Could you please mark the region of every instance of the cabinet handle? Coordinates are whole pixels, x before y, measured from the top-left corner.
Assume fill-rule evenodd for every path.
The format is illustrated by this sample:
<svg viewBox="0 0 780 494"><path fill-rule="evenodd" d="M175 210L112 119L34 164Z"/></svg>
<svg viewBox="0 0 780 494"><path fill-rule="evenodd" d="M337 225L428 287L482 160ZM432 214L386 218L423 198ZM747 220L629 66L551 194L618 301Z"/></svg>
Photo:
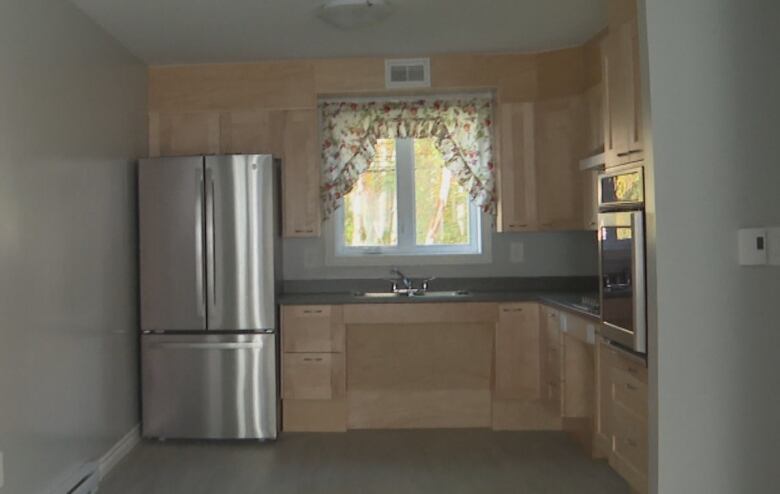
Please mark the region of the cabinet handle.
<svg viewBox="0 0 780 494"><path fill-rule="evenodd" d="M307 357L303 359L305 363L306 362L321 362L323 359L321 357L317 358L311 358Z"/></svg>
<svg viewBox="0 0 780 494"><path fill-rule="evenodd" d="M524 228L528 227L528 224L510 224L509 227L512 228Z"/></svg>
<svg viewBox="0 0 780 494"><path fill-rule="evenodd" d="M304 310L303 313L306 314L322 314L323 311L320 309L316 310L312 310L308 309L310 310Z"/></svg>
<svg viewBox="0 0 780 494"><path fill-rule="evenodd" d="M294 233L314 233L314 230L312 229L296 229L295 228Z"/></svg>
<svg viewBox="0 0 780 494"><path fill-rule="evenodd" d="M523 309L521 308L503 308L502 311L506 313L517 312L523 312Z"/></svg>

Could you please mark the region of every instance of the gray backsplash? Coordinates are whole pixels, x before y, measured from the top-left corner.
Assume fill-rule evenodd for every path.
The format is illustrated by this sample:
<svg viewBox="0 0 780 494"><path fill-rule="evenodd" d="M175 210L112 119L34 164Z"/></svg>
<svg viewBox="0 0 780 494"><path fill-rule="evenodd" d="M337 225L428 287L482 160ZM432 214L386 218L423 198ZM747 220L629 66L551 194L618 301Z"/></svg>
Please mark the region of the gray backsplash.
<svg viewBox="0 0 780 494"><path fill-rule="evenodd" d="M487 263L445 263L422 265L411 263L397 265L408 275L421 278L435 276L442 278L531 278L585 276L597 276L598 250L595 232L576 232L492 233L490 241L491 258ZM363 279L381 279L390 277L389 266L341 266L329 264L325 253L326 249L327 234L319 238L305 239L285 239L284 244L284 262L283 279L288 280ZM513 260L511 254L512 245L521 244L524 255L522 261Z"/></svg>

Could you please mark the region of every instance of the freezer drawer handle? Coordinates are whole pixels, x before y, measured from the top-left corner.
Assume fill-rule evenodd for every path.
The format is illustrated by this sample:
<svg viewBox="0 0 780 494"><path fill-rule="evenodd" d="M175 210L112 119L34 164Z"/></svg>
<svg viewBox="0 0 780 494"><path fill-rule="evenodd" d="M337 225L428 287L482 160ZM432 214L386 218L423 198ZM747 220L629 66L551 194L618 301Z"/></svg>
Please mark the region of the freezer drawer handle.
<svg viewBox="0 0 780 494"><path fill-rule="evenodd" d="M262 349L265 345L262 343L155 343L150 345L151 348L160 349L208 349L231 350Z"/></svg>

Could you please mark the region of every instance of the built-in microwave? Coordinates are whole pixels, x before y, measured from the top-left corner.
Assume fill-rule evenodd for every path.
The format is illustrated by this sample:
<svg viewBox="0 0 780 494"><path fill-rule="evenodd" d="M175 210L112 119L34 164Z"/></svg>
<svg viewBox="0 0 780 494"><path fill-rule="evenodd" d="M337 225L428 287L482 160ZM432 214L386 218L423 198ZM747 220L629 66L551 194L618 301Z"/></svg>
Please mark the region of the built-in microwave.
<svg viewBox="0 0 780 494"><path fill-rule="evenodd" d="M632 167L602 174L599 178L599 228L598 232L601 312L602 318L602 335L614 343L638 353L647 353L646 277L644 191L643 167Z"/></svg>

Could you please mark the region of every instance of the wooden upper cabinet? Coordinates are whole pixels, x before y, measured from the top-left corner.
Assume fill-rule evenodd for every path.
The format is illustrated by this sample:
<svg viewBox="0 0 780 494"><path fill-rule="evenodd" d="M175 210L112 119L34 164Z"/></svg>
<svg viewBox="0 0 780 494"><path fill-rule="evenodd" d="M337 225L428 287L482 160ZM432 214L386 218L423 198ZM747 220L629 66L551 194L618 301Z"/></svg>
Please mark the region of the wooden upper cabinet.
<svg viewBox="0 0 780 494"><path fill-rule="evenodd" d="M285 237L315 237L320 235L320 161L317 110L293 110L285 112L283 130L283 233Z"/></svg>
<svg viewBox="0 0 780 494"><path fill-rule="evenodd" d="M582 226L584 230L589 230L596 231L598 228L598 178L600 171L597 169L591 169L580 172L582 175Z"/></svg>
<svg viewBox="0 0 780 494"><path fill-rule="evenodd" d="M245 111L223 112L220 116L220 148L222 154L271 154L277 157L283 157L283 131L285 112L276 110L254 110L252 111Z"/></svg>
<svg viewBox="0 0 780 494"><path fill-rule="evenodd" d="M604 42L602 70L603 70L604 102L604 141L606 167L612 167L643 160L642 110L641 105L641 81L639 61L639 50L637 20L633 18L611 29Z"/></svg>
<svg viewBox="0 0 780 494"><path fill-rule="evenodd" d="M540 230L580 230L582 226L582 206L581 173L579 169L579 159L581 155L583 127L582 101L580 97L567 97L538 103L535 110L536 133L535 137L536 145L535 155L536 163L538 221Z"/></svg>
<svg viewBox="0 0 780 494"><path fill-rule="evenodd" d="M198 155L211 155L220 153L220 115L215 112L191 112L187 113L150 113L148 130L149 134L149 157L189 156Z"/></svg>
<svg viewBox="0 0 780 494"><path fill-rule="evenodd" d="M536 176L534 154L534 103L504 103L499 105L499 144L498 167L500 189L499 198L498 231L503 232L512 232L537 230L536 183Z"/></svg>
<svg viewBox="0 0 780 494"><path fill-rule="evenodd" d="M495 347L495 387L494 398L501 400L536 400L540 398L539 309L536 303L515 303L499 305L499 319L496 326Z"/></svg>
<svg viewBox="0 0 780 494"><path fill-rule="evenodd" d="M604 118L603 85L600 83L588 88L583 95L584 103L585 122L583 158L592 156L604 152Z"/></svg>

